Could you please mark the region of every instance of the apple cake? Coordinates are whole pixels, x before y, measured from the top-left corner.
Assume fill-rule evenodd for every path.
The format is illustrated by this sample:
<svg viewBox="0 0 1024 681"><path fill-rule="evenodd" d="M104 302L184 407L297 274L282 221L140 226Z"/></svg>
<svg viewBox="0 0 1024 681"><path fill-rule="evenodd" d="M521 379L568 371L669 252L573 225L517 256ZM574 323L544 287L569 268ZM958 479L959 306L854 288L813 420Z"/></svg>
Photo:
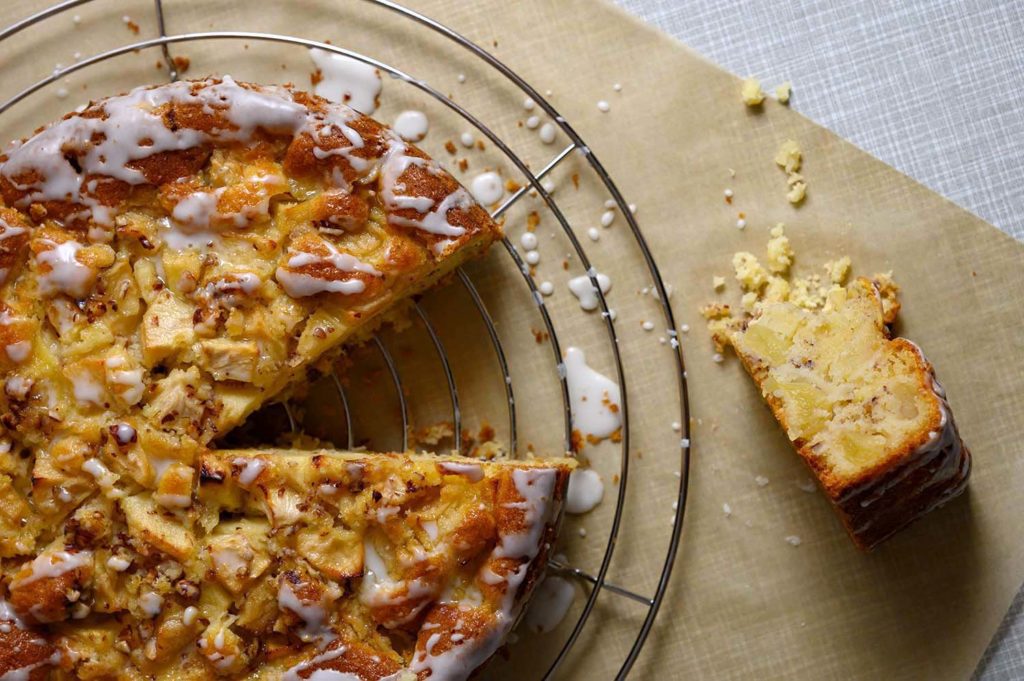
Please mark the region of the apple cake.
<svg viewBox="0 0 1024 681"><path fill-rule="evenodd" d="M152 490L131 492L118 482L83 502L30 560L5 566L8 592L6 622L0 626L0 672L53 665L58 678L97 679L122 678L191 679L214 678L390 680L465 679L501 646L542 572L554 540L572 460L485 462L456 457L285 450L206 450L197 457L198 482L195 491L184 489L182 506L170 509ZM48 636L32 630L45 623Z"/></svg>
<svg viewBox="0 0 1024 681"><path fill-rule="evenodd" d="M242 678L463 679L484 663L505 639L541 570L556 529L571 461L479 463L473 459L294 451L217 451L215 442L254 411L332 366L343 345L358 342L400 311L401 303L485 251L502 234L494 221L438 163L370 117L292 88L249 85L224 77L144 88L96 102L9 147L0 163L0 678L159 679Z"/></svg>
<svg viewBox="0 0 1024 681"><path fill-rule="evenodd" d="M748 313L734 318L726 305L713 305L705 308L719 350L731 345L799 454L815 474L855 544L867 550L966 489L972 458L960 438L944 391L935 378L933 368L916 344L903 338L891 338L889 329L899 309L898 289L887 275L857 279L843 286L850 259L844 258L826 265L830 281L826 287L817 278L789 281L783 276L792 261L792 252L780 226L769 243L768 269L748 252L733 258L738 280L747 293L743 304Z"/></svg>

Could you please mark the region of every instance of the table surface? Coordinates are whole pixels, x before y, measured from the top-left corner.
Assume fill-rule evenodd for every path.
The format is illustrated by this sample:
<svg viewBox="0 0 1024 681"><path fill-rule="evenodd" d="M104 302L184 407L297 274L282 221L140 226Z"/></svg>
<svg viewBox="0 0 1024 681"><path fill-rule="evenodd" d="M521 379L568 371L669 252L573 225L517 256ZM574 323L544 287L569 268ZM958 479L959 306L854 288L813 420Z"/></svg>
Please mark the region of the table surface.
<svg viewBox="0 0 1024 681"><path fill-rule="evenodd" d="M971 211L1020 240L1024 240L1024 98L1019 91L1024 78L1024 13L1018 3L993 0L919 0L903 3L821 0L782 3L772 0L615 0L619 5L671 35L735 74L758 77L768 91L787 79L793 83L792 107L916 180ZM974 677L980 681L1024 678L1024 590L1020 591L978 667Z"/></svg>

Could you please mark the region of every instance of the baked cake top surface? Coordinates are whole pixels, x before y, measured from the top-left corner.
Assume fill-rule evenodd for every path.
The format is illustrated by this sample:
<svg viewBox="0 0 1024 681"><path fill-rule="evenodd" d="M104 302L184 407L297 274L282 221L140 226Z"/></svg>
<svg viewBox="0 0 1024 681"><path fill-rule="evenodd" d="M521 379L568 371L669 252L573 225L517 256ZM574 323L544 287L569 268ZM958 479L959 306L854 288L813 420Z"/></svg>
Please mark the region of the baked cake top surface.
<svg viewBox="0 0 1024 681"><path fill-rule="evenodd" d="M462 458L313 451L249 450L205 452L200 458L200 477L194 503L187 511L166 509L148 492L127 496L95 494L78 508L57 537L31 561L5 565L10 621L0 629L0 642L12 644L35 624L49 623L49 636L37 637L18 659L0 660L0 671L26 668L31 659L50 660L77 678L109 678L125 667L161 678L239 677L255 671L259 678L308 679L322 669L364 680L413 678L462 679L486 661L503 642L546 563L572 461L496 463L472 462Z"/></svg>
<svg viewBox="0 0 1024 681"><path fill-rule="evenodd" d="M291 88L249 85L224 77L140 89L91 104L12 146L0 159L0 577L10 597L0 610L1 670L38 675L57 664L84 678L135 669L166 673L184 663L197 679L274 663L308 665L290 672L297 679L314 674L310 645L332 669L371 646L362 660L366 677L396 664L413 672L486 660L506 634L544 544L537 538L552 531L567 467L488 466L449 461L454 477L439 462L391 457L327 466L346 455L212 453L205 445L330 359L340 343L361 339L396 302L425 287L501 235L495 222L441 166L376 120ZM493 574L473 612L485 646L467 631L412 658L420 625L444 603L466 605L444 589L473 582L486 565ZM409 554L414 538L392 528L431 510L440 523L424 554ZM384 569L391 577L422 569L430 576L392 578L362 601L352 590ZM305 586L322 588L323 621L314 628ZM415 600L415 613L374 615ZM454 512L470 500L477 504L468 517ZM478 531L477 543L446 540ZM395 506L379 505L396 493L402 499ZM46 622L47 637L31 628Z"/></svg>
<svg viewBox="0 0 1024 681"><path fill-rule="evenodd" d="M238 83L228 77L139 89L95 103L41 130L0 158L0 251L0 375L10 383L3 399L19 401L17 423L7 427L41 443L50 440L56 425L125 416L133 429L149 424L206 442L238 424L248 413L303 376L307 368L408 292L418 290L500 235L497 226L460 185L434 161L381 124L346 107L295 90Z"/></svg>

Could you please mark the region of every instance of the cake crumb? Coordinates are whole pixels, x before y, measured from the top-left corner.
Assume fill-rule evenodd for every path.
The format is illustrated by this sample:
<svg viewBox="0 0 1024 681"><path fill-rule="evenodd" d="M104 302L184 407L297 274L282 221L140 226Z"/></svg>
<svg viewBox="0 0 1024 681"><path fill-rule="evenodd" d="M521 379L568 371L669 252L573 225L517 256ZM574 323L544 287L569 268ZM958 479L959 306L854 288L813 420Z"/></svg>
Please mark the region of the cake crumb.
<svg viewBox="0 0 1024 681"><path fill-rule="evenodd" d="M774 160L777 165L781 167L788 173L794 173L800 169L802 162L802 152L797 142L791 139L788 139L783 142L775 156Z"/></svg>
<svg viewBox="0 0 1024 681"><path fill-rule="evenodd" d="M758 291L768 282L769 274L754 255L748 252L738 252L733 255L732 262L735 273L735 277L744 291Z"/></svg>
<svg viewBox="0 0 1024 681"><path fill-rule="evenodd" d="M802 491L809 494L816 492L817 486L813 480L809 479L804 480L796 482L796 486Z"/></svg>
<svg viewBox="0 0 1024 681"><path fill-rule="evenodd" d="M770 230L770 239L767 246L767 264L770 271L775 274L784 274L792 264L793 258L793 252L788 238L784 233L784 225L780 223Z"/></svg>
<svg viewBox="0 0 1024 681"><path fill-rule="evenodd" d="M723 513L727 518L732 516L732 509L729 503L723 503L722 508Z"/></svg>
<svg viewBox="0 0 1024 681"><path fill-rule="evenodd" d="M769 484L769 480L766 476L760 475L756 475L755 480L756 484L760 487L764 487Z"/></svg>
<svg viewBox="0 0 1024 681"><path fill-rule="evenodd" d="M719 291L725 288L725 278L721 276L712 276L712 285L714 290Z"/></svg>
<svg viewBox="0 0 1024 681"><path fill-rule="evenodd" d="M795 205L803 201L806 195L806 182L800 181L792 185L787 192L786 197L788 202Z"/></svg>
<svg viewBox="0 0 1024 681"><path fill-rule="evenodd" d="M741 95L743 103L748 107L755 107L759 106L763 103L765 96L760 83L756 78L750 77L743 81L741 89Z"/></svg>
<svg viewBox="0 0 1024 681"><path fill-rule="evenodd" d="M827 309L833 296L841 295L851 270L851 259L845 255L826 262L822 267L825 276L817 272L795 277L791 271L795 255L782 222L771 228L765 261L767 267L752 253L744 251L734 253L732 260L736 280L742 291L738 308L741 314L734 316L733 306L723 302L707 303L698 309L706 321L716 353L723 353L731 344L731 335L742 328L746 320L759 314L763 305L775 303L788 303L810 310ZM876 273L871 279L881 299L884 324L892 324L900 308L898 297L899 289L889 273Z"/></svg>
<svg viewBox="0 0 1024 681"><path fill-rule="evenodd" d="M799 536L795 535L789 535L785 537L785 541L792 546L797 547L802 544L802 540Z"/></svg>
<svg viewBox="0 0 1024 681"><path fill-rule="evenodd" d="M700 309L701 314L708 320L722 319L731 316L730 306L724 304L713 303L702 306Z"/></svg>
<svg viewBox="0 0 1024 681"><path fill-rule="evenodd" d="M787 139L781 145L774 158L774 162L787 173L787 190L786 197L789 202L794 205L801 203L806 195L807 186L804 177L798 172L802 165L803 155L798 143L791 139Z"/></svg>
<svg viewBox="0 0 1024 681"><path fill-rule="evenodd" d="M783 104L788 104L792 93L792 85L790 81L786 81L775 88L775 94L777 101Z"/></svg>
<svg viewBox="0 0 1024 681"><path fill-rule="evenodd" d="M831 282L840 285L844 284L849 272L851 261L847 255L840 258L826 262L823 267L828 275Z"/></svg>
<svg viewBox="0 0 1024 681"><path fill-rule="evenodd" d="M877 273L872 277L872 281L878 290L882 301L883 319L884 323L888 324L892 324L895 320L900 308L900 303L898 299L899 288L897 284L891 279L891 271L886 273Z"/></svg>

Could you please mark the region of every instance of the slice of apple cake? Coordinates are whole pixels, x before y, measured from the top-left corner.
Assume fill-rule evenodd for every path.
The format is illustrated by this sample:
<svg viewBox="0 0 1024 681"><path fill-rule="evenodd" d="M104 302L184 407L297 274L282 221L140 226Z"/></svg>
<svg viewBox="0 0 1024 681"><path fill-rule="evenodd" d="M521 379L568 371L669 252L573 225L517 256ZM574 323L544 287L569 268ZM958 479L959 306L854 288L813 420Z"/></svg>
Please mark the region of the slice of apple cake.
<svg viewBox="0 0 1024 681"><path fill-rule="evenodd" d="M887 325L893 323L898 307L896 285L884 274L873 280L859 278L843 286L849 259L828 265L829 284L805 280L791 283L779 275L787 271L793 255L780 226L775 229L769 246L769 273L751 254L736 254L737 279L752 298L745 299L746 316L734 319L724 305L705 307L718 347L732 346L797 451L816 475L854 542L861 548L871 548L916 519L959 494L967 484L971 458L958 433L945 393L934 377L933 369L917 345L903 338L891 338Z"/></svg>
<svg viewBox="0 0 1024 681"><path fill-rule="evenodd" d="M0 155L0 679L189 679L231 678L466 679L501 646L530 594L554 539L572 461L484 463L468 458L291 451L213 451L210 446L259 407L330 366L344 344L362 341L406 299L430 286L501 237L498 225L440 165L383 125L355 111L290 88L249 85L225 77L146 88L96 102L43 129Z"/></svg>

